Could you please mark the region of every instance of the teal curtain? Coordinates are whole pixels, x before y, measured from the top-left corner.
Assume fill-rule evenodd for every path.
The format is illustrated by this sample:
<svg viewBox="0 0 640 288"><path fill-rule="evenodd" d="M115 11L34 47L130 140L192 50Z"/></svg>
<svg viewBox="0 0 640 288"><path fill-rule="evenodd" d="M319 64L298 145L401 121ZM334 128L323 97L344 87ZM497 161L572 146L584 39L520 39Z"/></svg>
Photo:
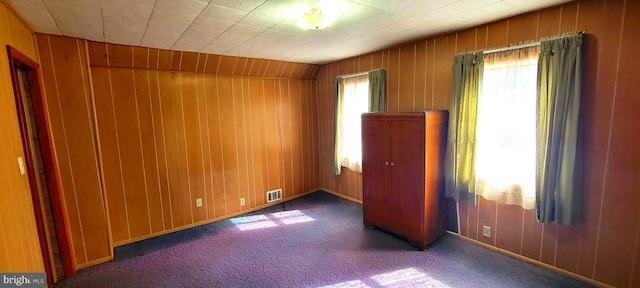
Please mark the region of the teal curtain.
<svg viewBox="0 0 640 288"><path fill-rule="evenodd" d="M369 80L369 112L382 112L386 111L386 79L385 70L376 70L368 72Z"/></svg>
<svg viewBox="0 0 640 288"><path fill-rule="evenodd" d="M343 117L342 118L343 105L344 87L342 78L334 78L332 86L332 92L334 107L334 164L334 172L337 176L341 174L341 159L339 159L342 154L340 150L342 149L342 133L341 133Z"/></svg>
<svg viewBox="0 0 640 288"><path fill-rule="evenodd" d="M574 36L541 42L541 52L538 63L538 101L537 146L538 152L536 188L536 216L539 221L545 223L555 222L560 224L571 225L576 224L581 220L582 214L583 199L579 164L576 166L580 152L579 129L581 86L581 81L583 34L579 34Z"/></svg>
<svg viewBox="0 0 640 288"><path fill-rule="evenodd" d="M453 85L449 119L449 129L447 143L447 149L445 161L445 196L453 198L456 202L464 201L475 205L475 147L478 97L481 90L483 70L484 66L482 53L455 55L453 63Z"/></svg>

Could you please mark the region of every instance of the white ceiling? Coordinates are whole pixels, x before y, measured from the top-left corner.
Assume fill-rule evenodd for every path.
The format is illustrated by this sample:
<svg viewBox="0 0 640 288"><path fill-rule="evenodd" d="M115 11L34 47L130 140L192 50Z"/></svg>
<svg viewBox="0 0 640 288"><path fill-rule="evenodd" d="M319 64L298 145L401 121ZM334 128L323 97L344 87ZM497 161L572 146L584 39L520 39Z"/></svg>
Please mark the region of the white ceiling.
<svg viewBox="0 0 640 288"><path fill-rule="evenodd" d="M403 42L444 32L457 30L569 1L565 0L339 0L347 10L338 21L322 31L304 30L294 25L297 20L291 12L302 5L316 5L320 0L82 0L4 0L37 32L76 37L96 41L156 48L258 58L263 58L305 63L322 64L381 49Z"/></svg>

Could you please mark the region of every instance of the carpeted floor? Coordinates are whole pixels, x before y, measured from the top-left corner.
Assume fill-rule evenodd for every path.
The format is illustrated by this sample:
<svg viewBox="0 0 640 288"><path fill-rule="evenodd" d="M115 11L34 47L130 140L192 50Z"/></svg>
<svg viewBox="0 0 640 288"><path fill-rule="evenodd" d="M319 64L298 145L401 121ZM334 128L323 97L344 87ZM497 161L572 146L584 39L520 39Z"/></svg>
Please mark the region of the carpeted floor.
<svg viewBox="0 0 640 288"><path fill-rule="evenodd" d="M322 287L326 286L335 287L592 287L584 283L461 240L454 236L447 235L433 243L427 251L418 251L402 239L379 230L368 230L362 226L362 206L323 192L317 192L295 200L238 217L150 239L116 248L114 261L80 270L77 275L56 284L55 288L70 287Z"/></svg>

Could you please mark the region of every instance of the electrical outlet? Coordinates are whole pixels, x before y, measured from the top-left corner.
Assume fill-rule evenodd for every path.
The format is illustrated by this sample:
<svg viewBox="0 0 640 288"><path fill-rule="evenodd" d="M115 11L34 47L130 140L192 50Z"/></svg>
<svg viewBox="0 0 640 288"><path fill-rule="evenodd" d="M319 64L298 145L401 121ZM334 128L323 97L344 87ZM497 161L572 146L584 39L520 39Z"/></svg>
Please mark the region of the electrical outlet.
<svg viewBox="0 0 640 288"><path fill-rule="evenodd" d="M491 237L491 227L489 226L483 225L482 234L485 237Z"/></svg>
<svg viewBox="0 0 640 288"><path fill-rule="evenodd" d="M197 198L196 201L196 207L202 207L203 203L202 205L202 198Z"/></svg>
<svg viewBox="0 0 640 288"><path fill-rule="evenodd" d="M240 205L243 206L245 205L245 198L241 198L240 201Z"/></svg>

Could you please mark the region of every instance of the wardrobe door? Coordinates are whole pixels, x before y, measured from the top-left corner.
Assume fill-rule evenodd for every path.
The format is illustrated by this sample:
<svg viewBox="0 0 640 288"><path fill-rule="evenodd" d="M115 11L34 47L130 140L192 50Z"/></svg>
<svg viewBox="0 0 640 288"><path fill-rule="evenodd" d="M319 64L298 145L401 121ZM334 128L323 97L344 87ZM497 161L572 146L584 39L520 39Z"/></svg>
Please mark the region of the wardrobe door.
<svg viewBox="0 0 640 288"><path fill-rule="evenodd" d="M389 163L390 149L388 121L379 118L371 117L369 118L363 118L362 126L363 164L363 212L365 216L365 225L374 226L367 223L367 220L378 221L385 214L390 214L390 208L384 203L389 203L393 200L393 196L390 185Z"/></svg>
<svg viewBox="0 0 640 288"><path fill-rule="evenodd" d="M391 143L391 155L390 172L392 180L391 184L394 190L393 205L398 211L398 217L404 221L398 224L402 228L402 232L413 236L414 238L421 234L423 223L424 183L424 114L417 114L416 117L406 118L404 117L399 120L392 121L390 127L391 135L390 139Z"/></svg>

